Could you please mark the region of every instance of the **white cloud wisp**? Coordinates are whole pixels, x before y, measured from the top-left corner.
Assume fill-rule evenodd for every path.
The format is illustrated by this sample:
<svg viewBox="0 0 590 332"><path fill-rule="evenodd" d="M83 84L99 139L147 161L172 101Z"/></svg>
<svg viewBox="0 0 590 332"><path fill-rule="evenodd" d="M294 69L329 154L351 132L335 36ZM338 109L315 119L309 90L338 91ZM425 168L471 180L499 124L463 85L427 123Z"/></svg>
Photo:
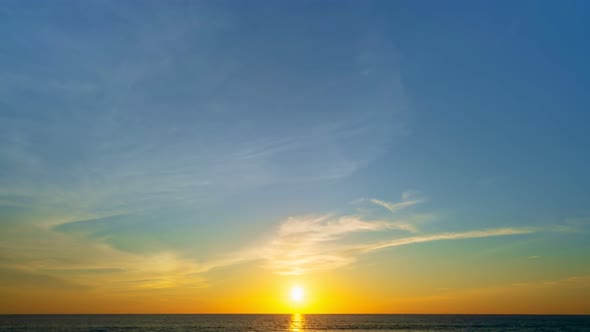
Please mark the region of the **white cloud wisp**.
<svg viewBox="0 0 590 332"><path fill-rule="evenodd" d="M312 271L333 269L343 267L354 263L360 255L387 248L392 247L443 240L454 240L528 234L538 231L534 228L503 228L415 235L419 232L409 219L381 220L367 220L360 216L354 215L337 216L329 215L311 216L292 217L283 222L271 238L262 245L252 247L202 265L202 273L211 269L249 261L263 261L263 267L271 270L280 275L300 275ZM405 200L399 203L393 203L372 199L372 203L385 207L395 214L404 208L412 206L420 202L419 200ZM382 237L386 236L394 239L386 240L375 240L371 242L360 244L358 238L364 233L371 233L368 238ZM407 236L409 232L413 236Z"/></svg>

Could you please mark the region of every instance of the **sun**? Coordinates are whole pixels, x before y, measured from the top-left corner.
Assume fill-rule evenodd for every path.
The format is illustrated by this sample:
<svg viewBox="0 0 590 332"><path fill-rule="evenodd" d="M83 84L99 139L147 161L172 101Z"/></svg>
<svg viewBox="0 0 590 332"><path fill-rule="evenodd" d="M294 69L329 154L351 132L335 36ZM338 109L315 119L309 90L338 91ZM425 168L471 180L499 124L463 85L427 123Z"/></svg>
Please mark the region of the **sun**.
<svg viewBox="0 0 590 332"><path fill-rule="evenodd" d="M298 287L293 287L291 291L291 299L296 302L300 302L303 300L304 296L304 291L302 287L296 286Z"/></svg>

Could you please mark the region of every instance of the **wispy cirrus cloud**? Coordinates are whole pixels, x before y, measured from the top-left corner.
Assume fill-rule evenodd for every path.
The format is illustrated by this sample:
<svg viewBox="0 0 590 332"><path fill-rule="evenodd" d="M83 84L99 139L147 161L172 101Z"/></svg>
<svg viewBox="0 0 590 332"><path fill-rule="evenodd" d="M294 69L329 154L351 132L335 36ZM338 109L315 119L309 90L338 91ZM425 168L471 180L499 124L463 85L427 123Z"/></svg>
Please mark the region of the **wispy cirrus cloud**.
<svg viewBox="0 0 590 332"><path fill-rule="evenodd" d="M505 228L474 231L430 234L415 236L402 236L391 240L362 244L353 244L351 239L346 238L360 232L380 232L388 230L401 230L407 232L407 228L403 223L376 221L365 221L357 217L344 217L340 219L332 220L324 218L318 219L290 219L282 225L276 237L268 246L262 258L265 262L263 266L283 275L297 275L316 270L323 270L337 268L354 263L360 255L387 248L406 245L436 241L491 237L527 234L535 232L534 228ZM295 223L296 227L291 226Z"/></svg>
<svg viewBox="0 0 590 332"><path fill-rule="evenodd" d="M280 274L301 274L314 270L335 268L350 264L356 260L355 255L346 254L347 246L340 243L353 235L363 232L373 232L399 230L407 232L409 227L404 221L395 221L391 222L379 220L375 221L367 221L357 216L349 216L335 217L327 216L288 218L279 228L275 238L270 242L264 251L264 266L273 270Z"/></svg>
<svg viewBox="0 0 590 332"><path fill-rule="evenodd" d="M410 219L396 216L401 210L420 203L418 199L410 200L405 196L401 202L388 202L371 198L370 202L387 208L395 216L389 220L370 220L358 215L347 215L341 216L327 215L291 217L284 221L269 240L260 245L245 249L221 259L204 264L200 272L205 272L214 268L250 261L262 261L262 266L281 275L299 275L313 271L339 268L352 264L362 255L392 247L436 241L505 236L529 234L539 230L535 228L503 228L427 234L421 234ZM390 238L387 240L375 240L371 242L360 243L358 237L363 233L371 233L373 237Z"/></svg>

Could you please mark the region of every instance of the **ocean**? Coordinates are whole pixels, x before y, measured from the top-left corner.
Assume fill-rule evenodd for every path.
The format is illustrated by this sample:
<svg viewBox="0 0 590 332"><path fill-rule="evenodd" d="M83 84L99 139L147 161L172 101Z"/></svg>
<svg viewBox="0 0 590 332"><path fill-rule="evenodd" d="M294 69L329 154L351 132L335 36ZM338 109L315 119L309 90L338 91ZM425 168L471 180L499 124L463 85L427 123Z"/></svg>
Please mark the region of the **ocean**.
<svg viewBox="0 0 590 332"><path fill-rule="evenodd" d="M315 331L399 331L449 331L500 331L523 332L544 331L577 332L590 331L590 316L530 315L363 315L315 315L311 314L275 315L211 315L207 314L185 315L175 315L164 314L160 315L0 315L0 331L87 332L132 332L136 331L165 332L196 331Z"/></svg>

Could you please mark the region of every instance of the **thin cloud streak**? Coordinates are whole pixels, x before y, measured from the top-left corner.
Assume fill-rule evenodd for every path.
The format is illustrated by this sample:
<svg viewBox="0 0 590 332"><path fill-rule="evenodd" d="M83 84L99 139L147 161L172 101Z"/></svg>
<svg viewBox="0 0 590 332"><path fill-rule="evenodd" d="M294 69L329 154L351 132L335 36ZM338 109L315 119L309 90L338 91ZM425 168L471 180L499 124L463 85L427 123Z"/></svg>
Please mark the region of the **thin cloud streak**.
<svg viewBox="0 0 590 332"><path fill-rule="evenodd" d="M404 238L368 245L360 249L363 253L385 248L412 244L444 240L453 240L473 238L478 238L514 235L529 234L537 231L533 228L502 228L500 229L491 229L479 231L471 231L455 233L444 233Z"/></svg>

